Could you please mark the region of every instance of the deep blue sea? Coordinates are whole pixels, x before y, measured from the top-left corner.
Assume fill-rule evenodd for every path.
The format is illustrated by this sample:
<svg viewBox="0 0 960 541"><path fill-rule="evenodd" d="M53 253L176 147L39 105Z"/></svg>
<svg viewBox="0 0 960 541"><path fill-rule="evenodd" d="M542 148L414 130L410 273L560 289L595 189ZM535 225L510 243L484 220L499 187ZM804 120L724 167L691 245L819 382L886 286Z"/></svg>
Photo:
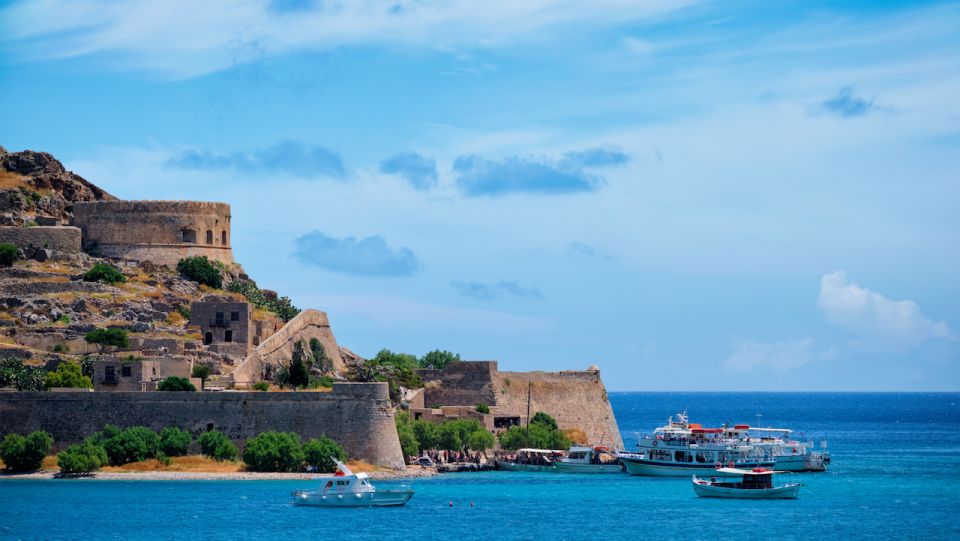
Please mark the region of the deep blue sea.
<svg viewBox="0 0 960 541"><path fill-rule="evenodd" d="M755 423L759 411L761 424L792 428L817 441L826 439L833 456L828 472L785 475L804 484L798 500L772 501L711 500L695 498L688 479L641 478L624 475L570 475L497 472L450 474L412 483L417 492L407 507L388 509L326 509L293 507L289 503L292 490L312 487L310 481L195 481L0 480L0 539L223 539L340 540L367 539L507 541L511 540L728 539L827 539L922 538L960 539L960 478L951 466L960 464L960 393L849 394L845 393L611 393L610 398L629 449L638 433L649 432L679 410L688 410L692 421L715 426L727 421Z"/></svg>

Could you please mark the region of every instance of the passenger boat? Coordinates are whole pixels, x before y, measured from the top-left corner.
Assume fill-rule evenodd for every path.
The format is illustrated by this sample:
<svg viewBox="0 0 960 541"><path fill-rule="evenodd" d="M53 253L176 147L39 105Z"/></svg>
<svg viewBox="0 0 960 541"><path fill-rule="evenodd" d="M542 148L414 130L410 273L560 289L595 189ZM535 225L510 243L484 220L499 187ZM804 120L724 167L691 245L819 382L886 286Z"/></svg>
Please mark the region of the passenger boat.
<svg viewBox="0 0 960 541"><path fill-rule="evenodd" d="M600 446L593 447L589 446L572 446L568 451L566 456L555 462L553 470L560 473L622 473L624 469L620 459L606 447Z"/></svg>
<svg viewBox="0 0 960 541"><path fill-rule="evenodd" d="M759 468L751 469L719 468L709 480L693 476L692 480L694 491L699 497L720 498L755 499L797 499L801 485L797 483L791 483L780 486L773 486L773 475L785 472Z"/></svg>
<svg viewBox="0 0 960 541"><path fill-rule="evenodd" d="M512 459L505 459L497 458L496 463L498 469L508 471L525 471L529 472L534 471L539 472L550 471L554 471L555 465L563 455L563 451L542 449L524 448L518 450Z"/></svg>
<svg viewBox="0 0 960 541"><path fill-rule="evenodd" d="M304 506L333 507L374 507L403 506L412 498L414 491L401 485L401 489L393 490L379 490L371 484L367 474L362 472L354 474L343 462L337 461L337 472L332 476L319 478L325 483L323 489L316 491L296 491L292 493L294 497L293 505Z"/></svg>
<svg viewBox="0 0 960 541"><path fill-rule="evenodd" d="M770 468L774 466L774 459L767 456L763 449L750 444L725 438L723 428L704 428L699 424L689 423L685 413L680 413L676 422L670 417L666 426L657 428L653 435L643 436L638 443L638 453L618 453L627 473L632 475L685 477L693 474L708 475L715 471L717 467Z"/></svg>
<svg viewBox="0 0 960 541"><path fill-rule="evenodd" d="M774 460L776 469L790 472L813 471L825 471L830 462L830 453L826 449L826 442L822 442L820 451L815 449L812 442L807 443L789 438L793 432L789 429L777 428L759 428L744 424L737 424L732 427L724 427L724 437L728 439L742 442L761 449L768 457Z"/></svg>

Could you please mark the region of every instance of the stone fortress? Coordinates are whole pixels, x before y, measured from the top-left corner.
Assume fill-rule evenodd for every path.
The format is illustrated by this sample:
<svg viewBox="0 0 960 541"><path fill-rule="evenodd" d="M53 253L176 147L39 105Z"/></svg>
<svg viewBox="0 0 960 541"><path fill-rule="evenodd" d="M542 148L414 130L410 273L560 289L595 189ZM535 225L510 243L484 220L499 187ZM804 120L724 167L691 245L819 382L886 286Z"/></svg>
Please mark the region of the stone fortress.
<svg viewBox="0 0 960 541"><path fill-rule="evenodd" d="M0 392L0 435L40 428L52 433L60 448L109 423L121 426L145 425L157 428L171 424L190 429L195 434L217 428L242 445L243 439L263 430L292 430L307 438L327 434L340 441L351 456L395 468L403 463L386 383L336 383L330 393L304 392L265 393L245 391L256 382L268 379L306 345L319 343L330 375L340 381L361 358L338 344L326 313L307 309L286 322L255 308L238 294L208 293L170 273L150 273L152 267L174 268L183 257L200 255L224 265L225 272L245 278L231 251L231 208L225 203L186 201L122 201L67 171L49 155L29 152L10 154L0 147L0 164L14 173L32 175L30 187L47 189L32 211L16 190L0 191L0 225L0 242L15 243L26 257L39 261L62 261L81 269L104 257L132 272L149 274L140 284L166 288L125 301L130 289L71 278L66 282L55 273L19 268L0 269L0 329L9 340L0 343L0 355L28 358L45 357L48 368L57 364L57 347L76 355L100 353L93 375L95 392L22 393ZM404 404L415 418L439 420L463 417L479 418L493 433L526 422L527 407L553 415L562 429L581 429L590 442L622 447L622 440L598 370L549 372L500 372L495 361L464 361L440 370L420 370L424 389L410 390ZM61 309L51 307L51 298L74 298L71 315L81 320L84 305L108 305L112 320L122 317L132 332L128 349L102 351L82 339L83 333L94 327L78 321L64 327L43 323L56 318ZM188 377L197 362L217 368L201 388L210 393L155 393L156 383L169 375ZM188 330L196 336L190 339L160 331L176 311L173 302L189 304ZM30 321L14 326L3 310ZM21 311L24 304L47 312L39 316ZM490 414L475 412L479 403L490 405ZM5 200L15 211L4 214Z"/></svg>

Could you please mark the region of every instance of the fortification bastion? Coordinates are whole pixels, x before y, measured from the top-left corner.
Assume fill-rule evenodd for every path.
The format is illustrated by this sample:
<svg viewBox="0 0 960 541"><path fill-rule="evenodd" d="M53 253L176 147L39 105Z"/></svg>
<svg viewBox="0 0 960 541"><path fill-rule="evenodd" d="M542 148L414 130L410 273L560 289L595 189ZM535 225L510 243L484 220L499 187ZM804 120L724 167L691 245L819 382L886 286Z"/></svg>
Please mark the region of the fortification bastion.
<svg viewBox="0 0 960 541"><path fill-rule="evenodd" d="M137 261L150 261L156 264L175 267L181 258L200 255L228 264L233 263L230 226L231 218L230 207L227 203L186 201L95 201L73 203L73 225L81 229L84 250L92 255Z"/></svg>

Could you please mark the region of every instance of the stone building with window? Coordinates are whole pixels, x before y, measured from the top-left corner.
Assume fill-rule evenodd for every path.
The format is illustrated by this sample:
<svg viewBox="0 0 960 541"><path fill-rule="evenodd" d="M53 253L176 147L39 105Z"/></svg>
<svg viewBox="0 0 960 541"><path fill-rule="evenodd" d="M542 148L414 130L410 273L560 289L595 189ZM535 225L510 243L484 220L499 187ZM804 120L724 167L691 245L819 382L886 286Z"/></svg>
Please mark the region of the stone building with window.
<svg viewBox="0 0 960 541"><path fill-rule="evenodd" d="M168 377L172 376L191 378L191 361L185 357L119 357L107 356L97 359L94 363L94 373L93 378L94 390L98 392L121 392L154 391L159 382ZM198 390L202 387L200 379L192 377L191 381Z"/></svg>
<svg viewBox="0 0 960 541"><path fill-rule="evenodd" d="M245 358L253 348L259 345L261 340L273 333L273 328L264 328L263 322L253 320L253 308L250 303L227 296L207 296L203 301L192 303L189 325L199 328L203 344L211 351L236 358Z"/></svg>

